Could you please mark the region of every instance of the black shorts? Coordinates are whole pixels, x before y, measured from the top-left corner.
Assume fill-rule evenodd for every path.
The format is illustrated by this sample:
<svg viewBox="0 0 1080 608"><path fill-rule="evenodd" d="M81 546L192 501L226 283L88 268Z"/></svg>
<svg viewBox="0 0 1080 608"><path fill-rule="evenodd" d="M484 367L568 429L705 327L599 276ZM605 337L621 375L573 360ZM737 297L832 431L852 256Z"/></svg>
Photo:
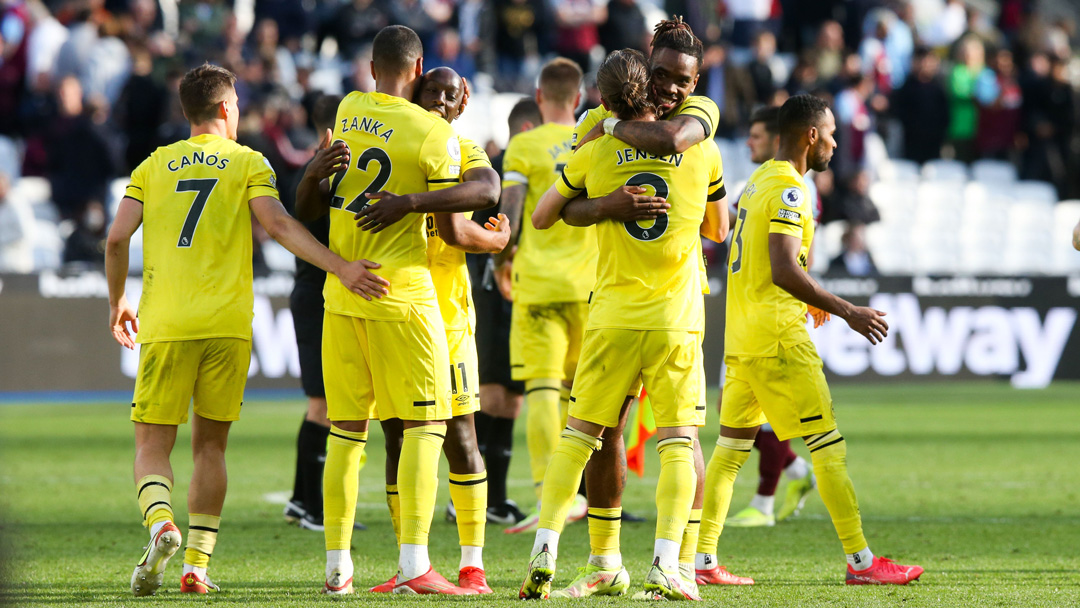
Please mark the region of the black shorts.
<svg viewBox="0 0 1080 608"><path fill-rule="evenodd" d="M305 394L309 397L325 397L321 352L324 305L321 285L308 285L301 282L297 282L290 296L290 308L293 319L298 350L301 373L301 383Z"/></svg>
<svg viewBox="0 0 1080 608"><path fill-rule="evenodd" d="M498 290L486 290L474 284L473 297L477 321L476 330L476 337L479 368L479 380L481 384L499 384L516 393L523 393L524 387L523 382L512 380L510 370L510 350L509 346L511 313L512 305L503 298Z"/></svg>

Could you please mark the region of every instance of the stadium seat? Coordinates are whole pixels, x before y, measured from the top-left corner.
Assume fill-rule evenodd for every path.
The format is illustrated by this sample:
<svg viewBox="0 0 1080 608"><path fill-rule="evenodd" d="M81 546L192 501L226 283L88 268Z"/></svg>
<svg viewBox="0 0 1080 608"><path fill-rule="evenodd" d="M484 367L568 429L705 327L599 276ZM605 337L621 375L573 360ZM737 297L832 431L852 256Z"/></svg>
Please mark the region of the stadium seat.
<svg viewBox="0 0 1080 608"><path fill-rule="evenodd" d="M1016 202L1009 206L1008 213L1005 226L1010 234L1016 232L1036 232L1043 233L1049 238L1054 220L1054 207L1046 205L1038 201L1023 200Z"/></svg>
<svg viewBox="0 0 1080 608"><path fill-rule="evenodd" d="M917 273L935 275L951 274L956 270L960 257L960 245L958 235L955 231L940 231L916 230L912 236L912 254L913 270Z"/></svg>
<svg viewBox="0 0 1080 608"><path fill-rule="evenodd" d="M919 179L920 175L919 165L913 161L901 159L892 159L882 163L878 172L878 179L885 182L906 182L917 183Z"/></svg>
<svg viewBox="0 0 1080 608"><path fill-rule="evenodd" d="M950 159L937 159L926 162L922 168L922 179L938 182L966 182L968 179L968 168L963 162Z"/></svg>
<svg viewBox="0 0 1080 608"><path fill-rule="evenodd" d="M1014 165L1007 161L988 159L984 159L973 162L971 166L971 180L990 185L996 185L1011 184L1017 180L1017 171Z"/></svg>
<svg viewBox="0 0 1080 608"><path fill-rule="evenodd" d="M276 241L270 239L263 243L261 247L262 254L268 268L273 271L278 272L295 273L295 256Z"/></svg>
<svg viewBox="0 0 1080 608"><path fill-rule="evenodd" d="M847 222L835 221L824 225L815 234L815 269L825 270L832 259L839 255L842 249L842 236L847 226Z"/></svg>
<svg viewBox="0 0 1080 608"><path fill-rule="evenodd" d="M60 269L64 244L56 223L44 220L35 220L35 226L33 242L33 251L34 271L53 270Z"/></svg>
<svg viewBox="0 0 1080 608"><path fill-rule="evenodd" d="M867 225L866 242L877 267L882 274L904 274L911 273L913 266L911 250L911 233L910 224L900 223L891 224L881 222Z"/></svg>
<svg viewBox="0 0 1080 608"><path fill-rule="evenodd" d="M911 221L916 202L918 198L916 185L899 182L877 182L870 185L869 195L879 212L883 221L889 222L896 221Z"/></svg>
<svg viewBox="0 0 1080 608"><path fill-rule="evenodd" d="M20 200L32 205L51 200L51 187L47 179L40 177L23 177L13 182L9 197L13 200Z"/></svg>
<svg viewBox="0 0 1080 608"><path fill-rule="evenodd" d="M1052 247L1053 265L1055 272L1063 274L1080 273L1080 251L1076 251L1072 246L1072 235L1073 229L1080 220L1080 199L1060 202L1053 209Z"/></svg>
<svg viewBox="0 0 1080 608"><path fill-rule="evenodd" d="M1004 274L1018 275L1041 274L1051 274L1054 270L1052 250L1052 242L1045 232L1017 232L1009 235L1004 249L1000 257Z"/></svg>
<svg viewBox="0 0 1080 608"><path fill-rule="evenodd" d="M1029 180L1019 181L1009 187L1007 191L1012 198L1016 200L1021 200L1038 201L1050 204L1056 203L1059 199L1055 187L1048 182Z"/></svg>

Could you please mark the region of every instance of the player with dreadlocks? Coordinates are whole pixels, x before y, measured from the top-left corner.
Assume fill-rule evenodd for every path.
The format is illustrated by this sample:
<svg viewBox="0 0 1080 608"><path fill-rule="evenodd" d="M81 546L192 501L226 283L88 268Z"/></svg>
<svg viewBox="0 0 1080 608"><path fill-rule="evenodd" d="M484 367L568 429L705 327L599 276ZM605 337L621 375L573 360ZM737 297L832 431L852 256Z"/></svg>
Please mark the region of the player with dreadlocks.
<svg viewBox="0 0 1080 608"><path fill-rule="evenodd" d="M579 147L605 134L610 134L638 149L659 156L680 154L714 135L720 114L715 103L705 96L690 96L696 87L703 54L702 43L679 16L656 25L649 62L649 96L658 120L620 120L607 108L600 106L584 113L574 131L574 144ZM619 518L626 475L626 460L623 433L631 400L629 396L624 402L618 426L605 430L601 449L589 460L586 472L591 550L589 564L570 586L555 594L577 597L615 591L614 584L619 578L606 571L621 569L613 563L619 552ZM591 226L605 219L623 222L649 222L664 214L670 206L643 187L625 186L602 198L590 199L579 197L562 208L562 218L568 225ZM703 573L695 573L694 559L703 502L705 470L700 443L694 438L694 457L697 485L689 523L686 527L679 558L681 576L690 584L703 575L699 582L713 584L754 584L752 579L733 575L717 564ZM714 192L721 197L721 209L726 209L726 193L721 176ZM705 421L705 397L703 392L698 410L700 427ZM702 292L709 293L702 260L701 264ZM720 219L726 233L728 222L723 212Z"/></svg>

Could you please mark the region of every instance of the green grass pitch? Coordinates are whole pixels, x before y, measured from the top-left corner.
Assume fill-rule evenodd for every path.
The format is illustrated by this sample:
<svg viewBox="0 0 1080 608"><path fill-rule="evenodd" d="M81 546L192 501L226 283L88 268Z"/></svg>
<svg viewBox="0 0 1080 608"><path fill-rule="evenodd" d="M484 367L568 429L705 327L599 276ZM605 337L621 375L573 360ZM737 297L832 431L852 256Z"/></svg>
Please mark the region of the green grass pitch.
<svg viewBox="0 0 1080 608"><path fill-rule="evenodd" d="M820 499L813 495L800 518L769 529L728 529L721 538L720 555L732 571L757 579L754 588L705 588L705 601L728 606L1078 606L1080 598L1080 384L1058 384L1042 391L1014 391L1001 382L837 386L834 396L871 548L877 553L927 568L922 580L907 588L845 587L842 552ZM131 598L127 583L147 534L139 525L131 475L133 443L128 404L0 406L0 576L0 604L70 606L180 605L195 602L219 605L268 606L330 605L334 600L318 595L324 570L322 535L284 524L280 505L267 499L291 489L296 434L304 406L298 401L248 402L229 446L230 488L211 574L225 591L207 599L179 594L180 557L171 562L163 590L154 598ZM381 434L374 431L361 477L358 517L370 527L353 538L357 588L382 582L395 571L396 550L384 503ZM515 600L531 545L531 535L511 536L489 525L485 560L493 597L404 599L360 592L340 603L398 604L404 601L506 605ZM444 480L432 532L432 558L437 569L454 580L458 563L456 529L442 518L447 496ZM623 525L623 555L635 586L640 585L651 555L653 523ZM577 522L565 530L556 583L566 583L588 554L587 525ZM630 479L624 503L632 511L650 516L659 461L651 450L645 480ZM184 495L190 473L189 429L184 427L174 454L178 524L185 529ZM523 426L518 425L510 495L525 507L531 504ZM756 485L756 456L752 456L737 483L734 508L742 508ZM709 457L718 429L713 412L701 439ZM631 599L595 600L606 605Z"/></svg>

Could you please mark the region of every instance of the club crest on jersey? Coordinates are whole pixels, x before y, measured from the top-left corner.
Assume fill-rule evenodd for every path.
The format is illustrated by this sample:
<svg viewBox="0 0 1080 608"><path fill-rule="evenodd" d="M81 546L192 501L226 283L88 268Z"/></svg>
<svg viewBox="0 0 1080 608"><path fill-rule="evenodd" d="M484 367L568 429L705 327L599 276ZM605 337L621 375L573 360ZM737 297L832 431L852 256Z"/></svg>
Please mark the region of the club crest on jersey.
<svg viewBox="0 0 1080 608"><path fill-rule="evenodd" d="M798 208L801 204L803 195L802 190L796 187L785 189L781 196L782 201L787 207Z"/></svg>
<svg viewBox="0 0 1080 608"><path fill-rule="evenodd" d="M452 160L459 163L461 159L461 152L460 143L457 137L455 136L447 139L447 151Z"/></svg>

